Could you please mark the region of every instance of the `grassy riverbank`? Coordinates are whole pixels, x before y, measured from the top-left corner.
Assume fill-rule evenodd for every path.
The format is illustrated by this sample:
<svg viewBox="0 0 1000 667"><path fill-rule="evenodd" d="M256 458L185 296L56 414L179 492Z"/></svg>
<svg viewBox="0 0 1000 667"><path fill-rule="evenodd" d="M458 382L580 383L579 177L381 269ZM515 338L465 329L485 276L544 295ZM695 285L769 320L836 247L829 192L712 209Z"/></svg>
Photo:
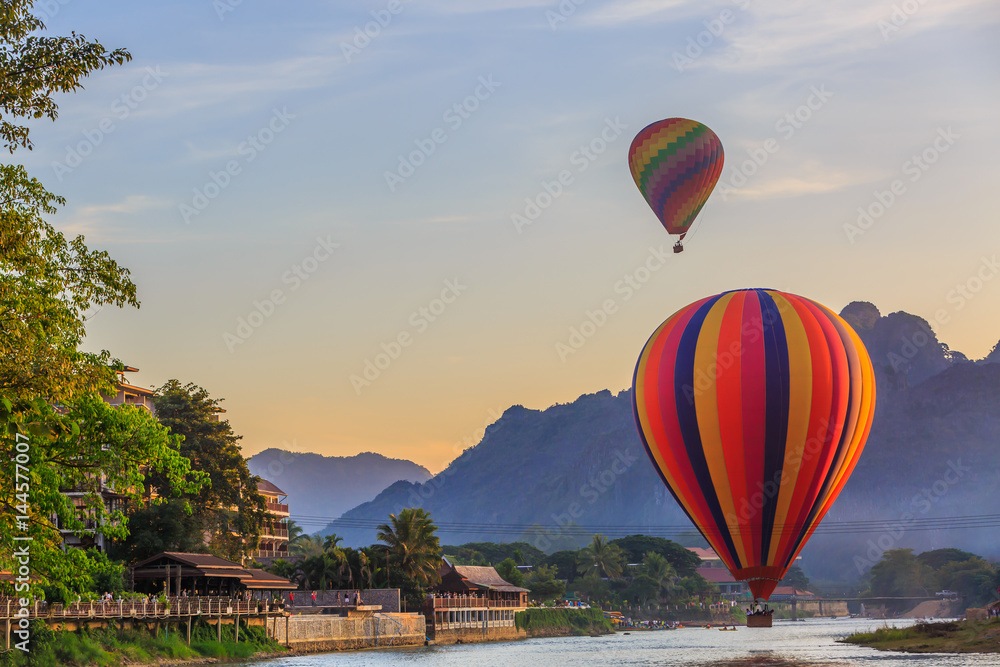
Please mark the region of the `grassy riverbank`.
<svg viewBox="0 0 1000 667"><path fill-rule="evenodd" d="M530 637L607 634L614 633L614 627L610 620L604 617L602 612L597 609L556 609L532 608L515 615L516 628L525 630Z"/></svg>
<svg viewBox="0 0 1000 667"><path fill-rule="evenodd" d="M969 621L926 623L921 623L905 628L883 627L871 632L856 633L845 638L844 642L868 646L882 650L922 653L1000 653L1000 621L993 619L988 621Z"/></svg>
<svg viewBox="0 0 1000 667"><path fill-rule="evenodd" d="M141 664L155 664L162 661L175 662L191 661L196 662L206 659L248 659L259 653L280 653L286 649L267 637L262 627L248 627L241 622L239 643L232 641L232 626L223 629L228 632L231 640L218 642L215 628L203 623L195 624L192 630L192 641L189 647L186 638L173 627L168 634L161 630L158 634L142 629L122 629L113 627L73 632L52 630L40 621L32 624L32 636L29 654L18 650L0 654L0 665L7 667L63 667L69 665L81 667L112 667Z"/></svg>

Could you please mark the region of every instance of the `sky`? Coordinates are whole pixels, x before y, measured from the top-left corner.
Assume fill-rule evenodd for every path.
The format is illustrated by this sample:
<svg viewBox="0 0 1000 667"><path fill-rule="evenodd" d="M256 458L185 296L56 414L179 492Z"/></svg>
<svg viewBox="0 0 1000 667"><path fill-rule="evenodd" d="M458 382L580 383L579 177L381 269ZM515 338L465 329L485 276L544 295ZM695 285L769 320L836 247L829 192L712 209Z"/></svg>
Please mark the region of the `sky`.
<svg viewBox="0 0 1000 667"><path fill-rule="evenodd" d="M200 385L220 399L247 455L272 447L345 456L371 450L440 471L513 404L540 409L604 389L628 389L639 350L659 323L690 302L729 289L766 286L810 297L838 311L853 300L872 301L883 314L903 310L926 318L949 347L980 359L1000 340L1000 295L996 193L1000 91L1000 5L989 0L806 1L374 0L89 2L50 0L36 5L52 34L78 33L133 53L131 63L94 73L79 92L59 96L59 120L32 122L33 151L14 155L68 204L50 221L128 266L142 302L139 309L102 308L90 313L87 343L141 369L132 382L155 387L172 378ZM727 166L680 254L636 189L625 159L632 137L648 124L668 117L693 118L713 128L725 147Z"/></svg>

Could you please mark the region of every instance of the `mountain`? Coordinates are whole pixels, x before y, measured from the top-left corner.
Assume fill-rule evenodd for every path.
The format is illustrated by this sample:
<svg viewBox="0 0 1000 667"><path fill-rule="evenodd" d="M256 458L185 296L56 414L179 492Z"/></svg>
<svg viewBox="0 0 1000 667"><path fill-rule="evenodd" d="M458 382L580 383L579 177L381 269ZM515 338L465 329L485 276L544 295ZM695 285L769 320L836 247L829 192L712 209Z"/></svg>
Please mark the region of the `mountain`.
<svg viewBox="0 0 1000 667"><path fill-rule="evenodd" d="M272 448L254 455L247 461L250 472L270 481L288 494L288 502L293 518L303 516L337 518L345 511L373 498L381 491L398 480L421 483L431 479L431 474L427 469L408 460L392 459L376 453L367 452L349 457L326 457L318 454L293 452ZM300 521L308 532L319 526L310 526L310 522Z"/></svg>
<svg viewBox="0 0 1000 667"><path fill-rule="evenodd" d="M854 302L842 311L867 345L878 375L877 412L864 454L826 521L885 521L885 530L853 534L816 534L802 553L804 570L813 578L842 581L855 579L887 549L907 546L920 550L954 546L987 556L1000 556L997 528L922 531L914 519L994 514L1000 487L1000 365L997 352L975 364L941 343L926 320L900 311L883 317L871 303ZM373 526L404 507L422 506L430 512L445 543L524 540L547 552L579 546L588 538L573 525L597 527L689 526L650 463L634 426L630 392L601 391L542 411L513 406L488 428L480 444L466 451L444 471L425 483L396 482L370 501L355 507L320 532L338 532L349 545L371 544L376 537Z"/></svg>

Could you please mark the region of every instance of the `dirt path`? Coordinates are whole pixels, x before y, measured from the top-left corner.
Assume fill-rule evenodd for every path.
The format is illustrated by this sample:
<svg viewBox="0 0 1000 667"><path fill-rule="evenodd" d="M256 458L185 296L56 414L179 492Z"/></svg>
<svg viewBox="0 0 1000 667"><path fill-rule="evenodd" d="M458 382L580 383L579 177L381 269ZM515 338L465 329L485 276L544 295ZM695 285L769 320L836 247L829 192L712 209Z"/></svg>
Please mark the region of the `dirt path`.
<svg viewBox="0 0 1000 667"><path fill-rule="evenodd" d="M953 616L951 609L951 602L943 600L929 600L921 603L906 613L902 615L902 618L948 618Z"/></svg>

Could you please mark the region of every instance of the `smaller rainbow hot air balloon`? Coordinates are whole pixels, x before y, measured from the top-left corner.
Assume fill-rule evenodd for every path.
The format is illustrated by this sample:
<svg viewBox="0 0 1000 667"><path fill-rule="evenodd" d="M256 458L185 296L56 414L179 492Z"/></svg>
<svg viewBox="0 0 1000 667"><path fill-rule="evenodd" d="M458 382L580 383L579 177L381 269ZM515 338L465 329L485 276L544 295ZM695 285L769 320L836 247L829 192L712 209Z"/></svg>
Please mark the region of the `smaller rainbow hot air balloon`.
<svg viewBox="0 0 1000 667"><path fill-rule="evenodd" d="M674 252L681 252L683 248L681 242L713 190L721 174L724 161L724 151L718 136L704 124L683 118L668 118L654 123L641 130L632 141L628 157L631 173L641 193L668 233L681 235L674 247Z"/></svg>

